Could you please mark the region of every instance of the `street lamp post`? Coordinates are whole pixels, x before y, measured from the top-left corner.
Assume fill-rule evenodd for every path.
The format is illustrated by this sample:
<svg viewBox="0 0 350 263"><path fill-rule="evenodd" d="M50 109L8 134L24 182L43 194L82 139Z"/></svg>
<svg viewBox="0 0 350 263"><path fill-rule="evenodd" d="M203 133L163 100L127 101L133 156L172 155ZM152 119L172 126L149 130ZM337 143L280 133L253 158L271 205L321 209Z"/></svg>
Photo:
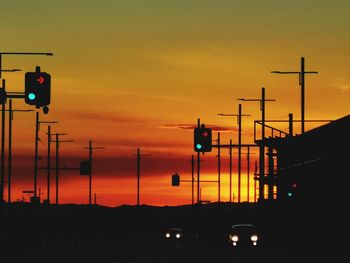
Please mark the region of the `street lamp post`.
<svg viewBox="0 0 350 263"><path fill-rule="evenodd" d="M53 53L45 52L0 52L0 80L2 77L1 72L6 71L12 71L10 70L2 70L2 55L40 55L53 56ZM16 68L14 71L18 71Z"/></svg>
<svg viewBox="0 0 350 263"><path fill-rule="evenodd" d="M22 70L20 69L5 69L7 70L1 69L1 72L17 72Z"/></svg>

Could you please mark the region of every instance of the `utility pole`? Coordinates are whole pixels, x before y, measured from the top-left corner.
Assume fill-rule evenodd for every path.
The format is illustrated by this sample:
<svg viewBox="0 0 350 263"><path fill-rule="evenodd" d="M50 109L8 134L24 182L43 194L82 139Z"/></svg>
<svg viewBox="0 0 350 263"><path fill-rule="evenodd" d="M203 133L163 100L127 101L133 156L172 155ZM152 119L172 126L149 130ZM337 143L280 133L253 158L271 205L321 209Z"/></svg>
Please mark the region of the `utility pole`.
<svg viewBox="0 0 350 263"><path fill-rule="evenodd" d="M141 205L140 204L140 169L141 157L140 148L137 148L137 206ZM151 156L151 154L142 154L142 156Z"/></svg>
<svg viewBox="0 0 350 263"><path fill-rule="evenodd" d="M319 73L316 71L305 71L305 58L303 57L301 57L301 67L300 71L271 71L271 73L282 74L298 74L299 76L299 84L301 88L301 133L303 134L305 130L305 74L315 74Z"/></svg>
<svg viewBox="0 0 350 263"><path fill-rule="evenodd" d="M232 139L230 139L229 156L230 156L229 165L230 165L229 172L229 201L231 204L232 200Z"/></svg>
<svg viewBox="0 0 350 263"><path fill-rule="evenodd" d="M55 156L56 162L56 193L56 197L55 202L57 206L59 202L58 196L59 184L59 135L65 135L64 133L58 134L60 133L56 133L56 152Z"/></svg>
<svg viewBox="0 0 350 263"><path fill-rule="evenodd" d="M201 198L200 193L200 152L197 152L197 204L200 204L200 199L201 201L200 196ZM197 122L197 128L200 129L200 120L198 117Z"/></svg>
<svg viewBox="0 0 350 263"><path fill-rule="evenodd" d="M264 198L264 187L265 167L265 102L268 101L276 101L273 99L266 99L265 96L265 89L263 86L261 92L261 99L250 99L240 98L237 100L246 101L258 101L260 104L260 109L262 113L262 127L261 140L259 150L259 167L260 171L259 186L259 198L261 202Z"/></svg>
<svg viewBox="0 0 350 263"><path fill-rule="evenodd" d="M256 160L255 162L254 177L254 203L258 202L257 201L257 196L256 192L257 188L257 182L256 177L258 174L258 164Z"/></svg>
<svg viewBox="0 0 350 263"><path fill-rule="evenodd" d="M39 139L38 135L40 128L40 124L55 123L59 123L56 121L40 121L39 118L39 113L37 110L36 114L36 118L35 139L35 148L34 167L34 199L35 203L38 199L37 194L37 182L38 164L38 143ZM39 201L40 203L40 200Z"/></svg>
<svg viewBox="0 0 350 263"><path fill-rule="evenodd" d="M250 148L253 147L253 145L246 144L247 145L241 146L243 147L247 147L247 152L245 153L240 153L243 154L247 154L247 200L249 203L250 189L250 155L252 154L256 154L250 152ZM254 147L255 146L256 146L255 144Z"/></svg>
<svg viewBox="0 0 350 263"><path fill-rule="evenodd" d="M73 140L59 140L59 136L68 135L65 133L57 133L55 134L56 150L56 185L56 198L55 202L57 206L59 203L59 143L64 142L73 142Z"/></svg>
<svg viewBox="0 0 350 263"><path fill-rule="evenodd" d="M50 178L51 160L51 127L52 126L48 125L48 134L47 132L48 138L48 144L47 161L47 204L50 204Z"/></svg>
<svg viewBox="0 0 350 263"><path fill-rule="evenodd" d="M89 151L89 162L90 166L89 173L89 205L93 204L92 203L92 171L92 160L93 150L96 149L104 149L104 147L92 147L92 142L90 139L89 143L89 147L83 149L88 149Z"/></svg>
<svg viewBox="0 0 350 263"><path fill-rule="evenodd" d="M192 153L191 160L191 168L192 182L191 181L192 185L192 206L194 203L194 180L195 182L194 173L194 156Z"/></svg>
<svg viewBox="0 0 350 263"><path fill-rule="evenodd" d="M247 146L247 201L249 204L250 200L250 153L251 155L250 150L250 146Z"/></svg>
<svg viewBox="0 0 350 263"><path fill-rule="evenodd" d="M221 113L217 115L224 116L235 116L237 117L238 127L238 169L238 203L242 202L241 201L241 161L242 163L241 156L241 151L242 143L241 139L242 127L242 117L245 116L251 116L247 114L242 114L242 105L240 104L239 103L238 114L223 114Z"/></svg>
<svg viewBox="0 0 350 263"><path fill-rule="evenodd" d="M217 154L218 160L218 202L221 202L220 198L221 194L220 195L221 175L221 157L220 152L221 154L220 149L220 132L218 132L218 140L217 138L218 146L218 156Z"/></svg>
<svg viewBox="0 0 350 263"><path fill-rule="evenodd" d="M141 205L140 204L140 148L137 148L137 206Z"/></svg>
<svg viewBox="0 0 350 263"><path fill-rule="evenodd" d="M241 104L239 104L238 122L239 131L238 136L238 203L242 202L241 201L241 146L242 144L241 139L242 127L241 123L242 111L241 107L242 108Z"/></svg>

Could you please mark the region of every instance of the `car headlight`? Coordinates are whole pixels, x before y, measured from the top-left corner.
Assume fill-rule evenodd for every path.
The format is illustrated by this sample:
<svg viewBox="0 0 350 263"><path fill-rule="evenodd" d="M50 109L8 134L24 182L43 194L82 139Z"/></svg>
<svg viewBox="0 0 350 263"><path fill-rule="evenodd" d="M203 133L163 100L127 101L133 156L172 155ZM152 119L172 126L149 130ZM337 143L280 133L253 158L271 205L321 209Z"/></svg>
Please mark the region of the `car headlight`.
<svg viewBox="0 0 350 263"><path fill-rule="evenodd" d="M168 238L170 237L170 233L166 233L165 235L167 239Z"/></svg>
<svg viewBox="0 0 350 263"><path fill-rule="evenodd" d="M256 242L258 240L258 236L256 235L252 235L250 239L252 240L250 241Z"/></svg>
<svg viewBox="0 0 350 263"><path fill-rule="evenodd" d="M233 235L232 237L231 235L231 240L235 242L237 242L239 238L238 237L237 235Z"/></svg>
<svg viewBox="0 0 350 263"><path fill-rule="evenodd" d="M177 237L179 239L181 236L178 232L176 235L176 239Z"/></svg>

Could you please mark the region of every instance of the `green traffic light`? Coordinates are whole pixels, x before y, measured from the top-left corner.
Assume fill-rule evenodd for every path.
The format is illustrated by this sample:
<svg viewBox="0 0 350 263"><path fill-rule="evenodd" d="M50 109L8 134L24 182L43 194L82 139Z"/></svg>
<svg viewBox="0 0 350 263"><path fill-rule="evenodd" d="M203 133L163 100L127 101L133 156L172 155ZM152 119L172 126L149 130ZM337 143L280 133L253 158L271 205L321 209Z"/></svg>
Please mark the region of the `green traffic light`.
<svg viewBox="0 0 350 263"><path fill-rule="evenodd" d="M288 197L292 197L292 193L290 192L288 192Z"/></svg>
<svg viewBox="0 0 350 263"><path fill-rule="evenodd" d="M30 100L34 100L36 96L35 95L34 93L30 93L29 92L28 97Z"/></svg>
<svg viewBox="0 0 350 263"><path fill-rule="evenodd" d="M197 144L196 147L197 149L201 149L202 147L202 145L201 144Z"/></svg>

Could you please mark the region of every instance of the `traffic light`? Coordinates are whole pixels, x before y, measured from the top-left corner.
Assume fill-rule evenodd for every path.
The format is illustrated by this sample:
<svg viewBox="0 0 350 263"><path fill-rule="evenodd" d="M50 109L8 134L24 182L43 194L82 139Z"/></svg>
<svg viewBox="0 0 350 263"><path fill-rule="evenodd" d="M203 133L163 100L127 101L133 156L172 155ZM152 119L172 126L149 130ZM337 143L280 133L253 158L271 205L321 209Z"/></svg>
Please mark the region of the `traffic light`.
<svg viewBox="0 0 350 263"><path fill-rule="evenodd" d="M81 162L80 163L80 175L90 175L91 170L90 163L89 161L85 160Z"/></svg>
<svg viewBox="0 0 350 263"><path fill-rule="evenodd" d="M287 192L287 196L289 197L293 197L296 193L297 188L297 184L296 183L292 183L292 184L289 188Z"/></svg>
<svg viewBox="0 0 350 263"><path fill-rule="evenodd" d="M180 174L179 176L176 172L173 176L172 174L172 186L179 186L180 184Z"/></svg>
<svg viewBox="0 0 350 263"><path fill-rule="evenodd" d="M209 128L202 127L200 128L195 128L194 131L194 150L197 152L211 152L212 150L212 130Z"/></svg>
<svg viewBox="0 0 350 263"><path fill-rule="evenodd" d="M45 72L40 72L40 67L36 67L36 72L27 72L25 75L25 103L30 105L34 105L38 108L47 106L50 104L51 90L51 75Z"/></svg>

